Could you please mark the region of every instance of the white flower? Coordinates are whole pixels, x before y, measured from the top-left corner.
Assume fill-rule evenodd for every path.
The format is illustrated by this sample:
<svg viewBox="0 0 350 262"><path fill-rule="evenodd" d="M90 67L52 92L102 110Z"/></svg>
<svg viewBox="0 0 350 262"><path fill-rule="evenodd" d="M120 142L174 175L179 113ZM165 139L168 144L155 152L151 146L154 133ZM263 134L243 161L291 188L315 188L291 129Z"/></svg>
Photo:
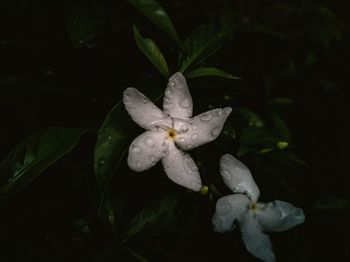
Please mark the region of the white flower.
<svg viewBox="0 0 350 262"><path fill-rule="evenodd" d="M260 193L258 188L254 181L248 168L242 163L231 155L227 154L221 157L220 164L220 172L223 177L224 183L235 193L239 193L222 197L217 202L216 207L216 211L212 219L214 227L214 231L222 233L228 232L233 230L237 224L239 224L244 244L250 253L260 259L267 262L276 261L275 257L270 239L263 231L284 231L304 222L305 217L302 209L298 208L287 202L276 200L272 202L266 203L257 202Z"/></svg>
<svg viewBox="0 0 350 262"><path fill-rule="evenodd" d="M180 185L192 190L197 191L201 190L202 184L197 166L190 156L182 151L191 149L209 142L215 139L220 133L226 119L232 110L229 106L223 109L214 109L196 116L192 118L193 105L191 96L188 89L186 81L182 74L179 72L170 77L165 93L163 104L163 112L146 97L135 88L127 88L124 93L123 101L129 114L136 123L147 131L134 139L129 148L129 153L127 161L130 168L135 171L140 172L148 169L155 165L159 160L162 160L165 172L171 180Z"/></svg>

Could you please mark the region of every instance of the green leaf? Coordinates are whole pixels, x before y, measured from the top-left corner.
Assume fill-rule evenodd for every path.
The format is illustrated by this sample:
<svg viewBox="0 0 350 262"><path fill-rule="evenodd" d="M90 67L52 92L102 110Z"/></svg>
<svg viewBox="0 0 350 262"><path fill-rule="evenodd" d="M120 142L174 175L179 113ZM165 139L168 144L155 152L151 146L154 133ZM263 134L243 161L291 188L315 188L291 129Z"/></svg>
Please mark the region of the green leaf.
<svg viewBox="0 0 350 262"><path fill-rule="evenodd" d="M241 78L225 72L217 68L209 67L201 67L186 74L186 78L191 79L191 78L195 78L209 76L215 76L230 79L241 79Z"/></svg>
<svg viewBox="0 0 350 262"><path fill-rule="evenodd" d="M315 211L320 212L327 212L341 210L349 210L350 208L350 202L349 200L337 197L329 197L321 199L317 200L314 204L314 207Z"/></svg>
<svg viewBox="0 0 350 262"><path fill-rule="evenodd" d="M94 170L97 183L97 195L95 201L97 206L98 214L104 222L114 227L116 223L115 219L118 214L115 213L108 191L108 187L111 179L116 172L123 158L126 153L131 139L130 134L129 118L124 108L122 101L118 102L108 114L101 127L100 127L95 148L94 159Z"/></svg>
<svg viewBox="0 0 350 262"><path fill-rule="evenodd" d="M66 16L66 20L68 31L74 47L91 46L92 43L96 38L104 25L106 21L106 14L105 10L104 1L98 0L78 0L76 1L68 1L66 8L67 9Z"/></svg>
<svg viewBox="0 0 350 262"><path fill-rule="evenodd" d="M161 30L168 34L180 47L182 47L182 43L177 32L176 31L174 26L173 25L171 20L164 10L156 1L152 0L125 0L128 2L132 5L138 10L146 17L156 26Z"/></svg>
<svg viewBox="0 0 350 262"><path fill-rule="evenodd" d="M56 162L60 158L72 150L77 144L81 136L89 130L84 129L62 128L46 128L30 136L17 145L13 149L0 165L0 202L5 200L25 187L44 171L49 166Z"/></svg>
<svg viewBox="0 0 350 262"><path fill-rule="evenodd" d="M265 127L252 126L248 126L239 130L239 132L237 132L237 136L240 142L240 148L237 153L238 157L253 151L261 153L266 153L271 151L271 149L275 149L278 142L280 142L280 138L276 137L271 130Z"/></svg>
<svg viewBox="0 0 350 262"><path fill-rule="evenodd" d="M170 223L175 220L176 209L179 202L179 198L175 195L169 194L164 196L161 200L154 203L150 206L146 208L139 212L129 224L126 229L124 236L125 241L136 235L139 232L156 225L159 227Z"/></svg>
<svg viewBox="0 0 350 262"><path fill-rule="evenodd" d="M145 38L142 37L138 29L134 25L133 29L134 33L134 37L139 48L144 54L151 62L160 72L161 74L167 78L169 77L169 71L168 66L165 59L163 55L157 46L151 39Z"/></svg>
<svg viewBox="0 0 350 262"><path fill-rule="evenodd" d="M211 24L204 24L198 28L186 39L184 44L187 55L186 57L180 59L180 65L181 63L180 71L184 72L190 67L195 66L201 63L216 52L227 40L227 34L221 27Z"/></svg>
<svg viewBox="0 0 350 262"><path fill-rule="evenodd" d="M258 115L253 111L245 107L239 107L241 108L237 108L236 113L242 118L246 121L248 126L263 127L265 126L265 124L261 117Z"/></svg>
<svg viewBox="0 0 350 262"><path fill-rule="evenodd" d="M275 128L279 136L283 139L287 141L290 141L290 132L286 122L283 119L280 115L273 111L270 111L271 118Z"/></svg>

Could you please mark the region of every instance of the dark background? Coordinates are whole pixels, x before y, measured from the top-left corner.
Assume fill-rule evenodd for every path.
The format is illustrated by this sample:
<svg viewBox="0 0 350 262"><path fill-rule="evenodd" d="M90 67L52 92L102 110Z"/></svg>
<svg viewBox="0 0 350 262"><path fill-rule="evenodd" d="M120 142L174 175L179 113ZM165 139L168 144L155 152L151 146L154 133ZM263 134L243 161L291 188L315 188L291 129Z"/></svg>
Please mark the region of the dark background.
<svg viewBox="0 0 350 262"><path fill-rule="evenodd" d="M265 160L248 155L244 158L251 166L266 201L277 198L292 202L304 209L307 218L304 224L287 232L270 234L279 261L346 261L350 260L349 239L349 184L346 151L348 134L345 129L348 119L346 111L347 99L349 55L349 16L345 1L159 1L171 18L182 39L189 35L194 28L210 21L218 22L218 11L224 2L233 9L232 18L236 26L234 35L209 62L242 78L239 83L212 78L190 82L196 87L204 82L209 87L202 90L194 89L195 113L202 112L203 106L196 107L196 96L204 99L214 95L216 86L232 87L235 105L249 107L264 118L266 101L264 85L273 83L273 96L291 98L294 104L282 113L292 135L293 151L307 164L287 172L283 178L292 189L288 192L278 183L284 183L273 176L265 180L264 173L257 167ZM153 85L165 88L166 81L137 48L132 32L133 23L157 43L164 52L172 73L176 70L177 49L165 36L135 9L124 1L103 1L103 16L95 18L88 10L86 20L98 24L98 30L81 43L70 33L68 15L84 1L0 1L0 157L4 158L16 144L35 131L52 126L98 128L111 108L118 102L126 86L139 87ZM89 197L87 171L92 169L95 138L92 134L83 137L76 149L53 166L31 184L0 207L0 261L38 261L97 260L141 261L118 250L121 245L108 227L97 216ZM141 237L131 240L130 244L150 261L256 261L244 248L238 230L226 235L211 232L210 217L213 212L213 201L199 201L199 210L191 232L180 237L174 232L151 238ZM133 183L135 177L124 178L126 205L125 222L155 197L165 191L154 184L168 185L166 179L159 181L149 172ZM286 16L269 16L269 7L277 3L289 4L302 11ZM316 5L324 7L334 15L336 21L319 18L318 12L304 11ZM266 30L259 30L251 25L269 26L288 36L282 40ZM156 167L156 172L161 173L161 167Z"/></svg>

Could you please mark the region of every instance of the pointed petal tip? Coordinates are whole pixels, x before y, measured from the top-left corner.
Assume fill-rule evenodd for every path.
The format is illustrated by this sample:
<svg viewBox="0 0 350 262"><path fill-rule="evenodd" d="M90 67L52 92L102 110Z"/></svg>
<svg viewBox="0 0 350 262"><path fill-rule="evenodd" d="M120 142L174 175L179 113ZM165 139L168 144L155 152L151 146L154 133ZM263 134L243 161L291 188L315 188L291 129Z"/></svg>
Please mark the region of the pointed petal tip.
<svg viewBox="0 0 350 262"><path fill-rule="evenodd" d="M225 106L224 111L227 115L231 114L232 110L232 108L230 107L226 107Z"/></svg>

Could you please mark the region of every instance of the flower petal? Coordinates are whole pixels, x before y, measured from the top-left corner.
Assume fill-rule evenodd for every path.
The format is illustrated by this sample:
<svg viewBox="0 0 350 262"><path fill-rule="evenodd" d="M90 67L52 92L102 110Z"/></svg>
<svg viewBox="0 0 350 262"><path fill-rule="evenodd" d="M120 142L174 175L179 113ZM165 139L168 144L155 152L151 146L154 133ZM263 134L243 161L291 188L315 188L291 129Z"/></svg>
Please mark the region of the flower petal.
<svg viewBox="0 0 350 262"><path fill-rule="evenodd" d="M169 78L169 81L165 93L163 104L163 108L164 112L168 114L172 117L176 117L180 118L187 119L192 116L193 102L184 77L179 71Z"/></svg>
<svg viewBox="0 0 350 262"><path fill-rule="evenodd" d="M180 134L176 137L176 144L184 150L188 150L207 143L212 141L218 137L222 129L226 119L228 117L232 110L229 106L223 109L219 108L208 111L197 116L190 120L190 125L187 131ZM176 119L174 119L175 125L176 123Z"/></svg>
<svg viewBox="0 0 350 262"><path fill-rule="evenodd" d="M237 159L231 155L226 154L221 157L220 162L220 172L223 177L225 184L235 193L243 193L247 195L252 201L256 202L258 198L260 193L259 189L254 181L250 171L244 164Z"/></svg>
<svg viewBox="0 0 350 262"><path fill-rule="evenodd" d="M164 168L164 170L168 177L174 182L178 184L194 191L198 191L201 189L202 185L199 172L197 167L190 155L185 153L177 148L174 143L168 143L169 146L166 155L163 156L162 161Z"/></svg>
<svg viewBox="0 0 350 262"><path fill-rule="evenodd" d="M276 259L273 250L272 244L270 240L269 236L263 233L261 225L257 222L251 214L247 214L244 220L240 223L240 227L243 241L245 246L250 253L254 256L266 262L272 262L276 261Z"/></svg>
<svg viewBox="0 0 350 262"><path fill-rule="evenodd" d="M256 214L256 218L261 225L265 231L282 231L287 230L291 228L304 222L305 218L304 211L300 208L296 207L291 204L287 202L277 200L272 202L266 203L258 203L258 208Z"/></svg>
<svg viewBox="0 0 350 262"><path fill-rule="evenodd" d="M129 114L136 123L143 128L149 130L156 130L160 126L171 126L171 120L155 105L143 94L134 88L127 88L124 92L123 100L125 107Z"/></svg>
<svg viewBox="0 0 350 262"><path fill-rule="evenodd" d="M166 131L146 131L134 139L129 148L129 153L127 161L130 168L136 172L140 172L148 169L155 165L161 158L163 149L166 145Z"/></svg>
<svg viewBox="0 0 350 262"><path fill-rule="evenodd" d="M223 233L231 231L235 228L235 221L241 222L244 217L247 210L250 200L244 195L240 194L233 194L231 195L225 196L219 199L216 204L216 211L212 219L212 222L214 227L214 231L218 232Z"/></svg>

